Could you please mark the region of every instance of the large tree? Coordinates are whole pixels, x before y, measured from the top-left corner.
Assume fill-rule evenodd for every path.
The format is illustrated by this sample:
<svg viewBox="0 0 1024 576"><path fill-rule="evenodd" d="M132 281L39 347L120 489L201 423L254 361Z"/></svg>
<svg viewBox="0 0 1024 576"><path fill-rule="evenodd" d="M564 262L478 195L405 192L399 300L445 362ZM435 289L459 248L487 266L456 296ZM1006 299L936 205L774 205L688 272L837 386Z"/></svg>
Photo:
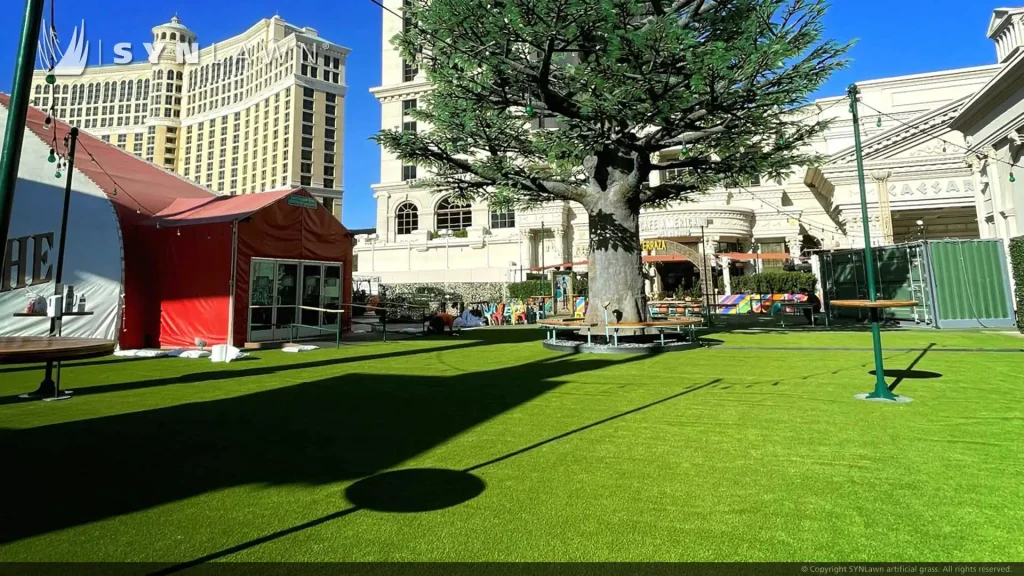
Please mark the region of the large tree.
<svg viewBox="0 0 1024 576"><path fill-rule="evenodd" d="M525 206L551 201L577 201L589 214L590 252L589 263L590 321L602 324L604 305L624 321L646 320L639 231L640 208L662 205L728 181L743 181L758 175L781 179L795 167L816 161L807 144L826 124L797 111L843 61L847 46L823 39L824 0L405 0L404 31L393 39L405 60L416 63L434 87L413 115L428 126L424 131L383 130L375 139L405 162L429 167L432 176L421 183L465 199L482 198L494 204ZM673 169L673 179L652 187L646 184L651 171ZM557 125L558 130L536 130L538 117Z"/></svg>

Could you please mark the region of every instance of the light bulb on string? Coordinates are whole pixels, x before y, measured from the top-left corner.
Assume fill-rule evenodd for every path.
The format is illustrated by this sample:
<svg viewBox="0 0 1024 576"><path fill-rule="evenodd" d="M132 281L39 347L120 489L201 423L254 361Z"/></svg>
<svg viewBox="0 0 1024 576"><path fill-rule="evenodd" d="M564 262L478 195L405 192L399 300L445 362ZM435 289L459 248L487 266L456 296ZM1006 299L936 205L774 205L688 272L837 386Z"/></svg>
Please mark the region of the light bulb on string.
<svg viewBox="0 0 1024 576"><path fill-rule="evenodd" d="M528 99L528 101L527 105L525 109L526 114L532 116L534 112L534 109L532 105L532 99Z"/></svg>
<svg viewBox="0 0 1024 576"><path fill-rule="evenodd" d="M876 123L876 127L881 128L882 126L882 121L881 116L879 116Z"/></svg>
<svg viewBox="0 0 1024 576"><path fill-rule="evenodd" d="M44 122L44 130L49 130L52 123L52 119L50 115L48 114L45 119Z"/></svg>
<svg viewBox="0 0 1024 576"><path fill-rule="evenodd" d="M48 162L51 163L55 163L57 159L55 153L55 151L52 147L49 151Z"/></svg>
<svg viewBox="0 0 1024 576"><path fill-rule="evenodd" d="M56 83L56 77L52 70L46 75L45 80L45 82L50 85L52 85Z"/></svg>
<svg viewBox="0 0 1024 576"><path fill-rule="evenodd" d="M179 237L181 236L181 232L180 229L177 229L176 233Z"/></svg>
<svg viewBox="0 0 1024 576"><path fill-rule="evenodd" d="M62 174L60 170L60 167L58 167L55 173L55 178L61 178Z"/></svg>
<svg viewBox="0 0 1024 576"><path fill-rule="evenodd" d="M1015 183L1016 182L1016 178L1013 172L1010 172L1009 178L1009 182L1011 183Z"/></svg>

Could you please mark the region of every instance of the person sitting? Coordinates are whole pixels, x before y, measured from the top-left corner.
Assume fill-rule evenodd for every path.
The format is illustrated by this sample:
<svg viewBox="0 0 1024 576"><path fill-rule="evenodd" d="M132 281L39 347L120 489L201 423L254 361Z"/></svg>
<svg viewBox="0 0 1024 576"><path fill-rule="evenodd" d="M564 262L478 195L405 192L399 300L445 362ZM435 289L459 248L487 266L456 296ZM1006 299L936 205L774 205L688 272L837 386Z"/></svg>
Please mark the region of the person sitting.
<svg viewBox="0 0 1024 576"><path fill-rule="evenodd" d="M465 309L462 314L454 320L454 327L474 328L484 325L483 315L478 309Z"/></svg>
<svg viewBox="0 0 1024 576"><path fill-rule="evenodd" d="M815 292L812 292L805 288L800 290L804 297L804 303L810 306L804 307L802 311L809 324L813 324L813 315L821 313L822 309L822 304L820 299Z"/></svg>

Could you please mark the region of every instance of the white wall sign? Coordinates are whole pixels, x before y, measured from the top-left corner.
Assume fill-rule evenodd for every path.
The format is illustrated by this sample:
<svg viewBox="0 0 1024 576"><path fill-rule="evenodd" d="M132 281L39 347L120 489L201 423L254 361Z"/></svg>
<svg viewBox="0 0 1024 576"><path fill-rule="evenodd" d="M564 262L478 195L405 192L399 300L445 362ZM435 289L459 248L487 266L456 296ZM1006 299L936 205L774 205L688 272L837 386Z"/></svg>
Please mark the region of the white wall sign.
<svg viewBox="0 0 1024 576"><path fill-rule="evenodd" d="M889 195L893 198L901 198L919 196L938 196L943 195L952 196L974 193L974 184L972 180L966 179L959 181L951 179L944 181L925 181L889 185Z"/></svg>

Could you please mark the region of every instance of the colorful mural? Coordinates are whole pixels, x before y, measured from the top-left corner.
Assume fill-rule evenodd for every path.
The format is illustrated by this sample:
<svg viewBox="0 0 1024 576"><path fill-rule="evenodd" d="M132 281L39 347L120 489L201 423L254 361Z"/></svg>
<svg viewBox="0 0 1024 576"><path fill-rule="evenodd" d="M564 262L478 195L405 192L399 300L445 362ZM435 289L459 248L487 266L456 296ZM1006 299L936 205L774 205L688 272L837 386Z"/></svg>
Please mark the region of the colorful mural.
<svg viewBox="0 0 1024 576"><path fill-rule="evenodd" d="M574 317L578 318L582 318L586 316L587 306L587 299L584 297L577 297L575 301L574 313Z"/></svg>
<svg viewBox="0 0 1024 576"><path fill-rule="evenodd" d="M716 313L726 314L769 313L774 302L789 300L794 301L802 301L806 299L806 295L798 294L770 294L762 295L736 294L719 297L719 304L725 306L720 306Z"/></svg>

